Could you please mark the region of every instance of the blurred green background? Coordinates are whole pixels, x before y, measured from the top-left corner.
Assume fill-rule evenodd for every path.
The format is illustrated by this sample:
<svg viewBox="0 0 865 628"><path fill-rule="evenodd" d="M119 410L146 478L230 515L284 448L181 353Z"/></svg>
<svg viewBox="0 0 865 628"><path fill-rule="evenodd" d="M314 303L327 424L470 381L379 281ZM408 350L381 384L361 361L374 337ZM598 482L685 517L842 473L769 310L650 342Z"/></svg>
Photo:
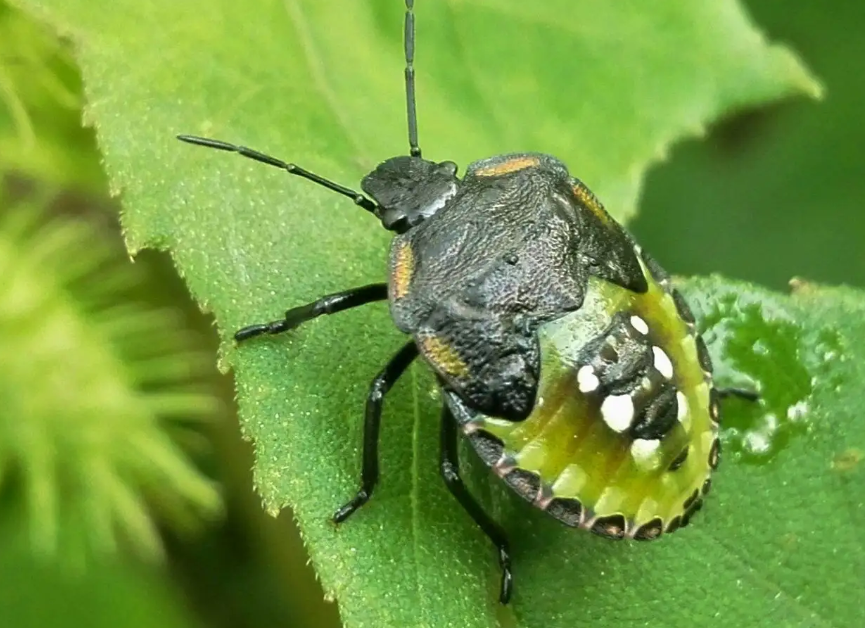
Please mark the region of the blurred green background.
<svg viewBox="0 0 865 628"><path fill-rule="evenodd" d="M630 226L640 240L670 271L684 275L718 272L783 290L791 277L865 287L865 258L859 250L865 242L865 178L860 175L865 129L860 120L865 91L865 75L856 67L865 57L865 40L853 35L865 26L865 14L856 2L834 2L831 11L815 3L750 0L746 6L769 37L795 48L827 88L824 102L800 100L737 115L711 128L707 137L678 144L665 162L654 167L646 180L640 215ZM265 514L252 490L250 445L240 440L230 378L219 375L212 363L170 375L177 380L194 380L197 394L216 396L222 403L202 422L183 426L198 471L217 486L225 503L222 511L202 507L191 525L175 526L171 517L154 520L162 549L148 553L122 551L136 539L119 539L120 550L83 563L63 556L71 545L59 542L53 550L35 551L27 499L20 499L29 469L3 442L3 407L0 415L0 626L202 626L244 628L275 626L339 626L336 606L323 600L288 511L275 520ZM81 126L82 88L67 45L18 12L0 3L0 172L3 182L0 209L5 220L13 206L86 226L88 236L112 249L115 263L125 263L115 201L111 199L91 130ZM173 310L175 328L196 351L214 357L218 343L210 319L198 312L165 255L145 252L136 259L137 274L128 287L141 307ZM160 505L159 487L149 486L146 475L142 481L149 504ZM6 315L0 295L0 327ZM159 423L169 430L178 430L177 423ZM56 593L47 598L40 593L48 588ZM152 560L161 551L167 560Z"/></svg>

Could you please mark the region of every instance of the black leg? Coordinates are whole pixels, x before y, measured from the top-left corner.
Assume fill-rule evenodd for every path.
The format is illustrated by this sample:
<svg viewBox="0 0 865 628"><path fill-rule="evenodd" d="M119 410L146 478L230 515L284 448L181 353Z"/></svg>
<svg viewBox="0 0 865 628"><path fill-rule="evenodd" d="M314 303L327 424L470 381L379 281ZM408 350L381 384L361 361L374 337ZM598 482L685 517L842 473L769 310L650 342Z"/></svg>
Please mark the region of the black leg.
<svg viewBox="0 0 865 628"><path fill-rule="evenodd" d="M251 325L238 330L233 337L239 342L264 334L277 334L293 329L301 324L324 314L331 314L372 302L387 299L387 284L378 283L324 296L311 303L293 308L287 311L283 319L262 324Z"/></svg>
<svg viewBox="0 0 865 628"><path fill-rule="evenodd" d="M446 404L441 415L441 446L440 469L442 477L451 493L496 547L502 572L500 595L500 602L505 605L509 602L513 582L507 538L502 528L486 514L480 505L468 492L459 474L457 423Z"/></svg>
<svg viewBox="0 0 865 628"><path fill-rule="evenodd" d="M720 399L724 399L730 397L738 397L750 401L757 401L760 399L760 395L755 391L745 389L729 387L731 388L717 388L717 393Z"/></svg>
<svg viewBox="0 0 865 628"><path fill-rule="evenodd" d="M383 401L386 394L418 354L418 348L413 340L404 345L372 382L369 391L365 410L361 486L354 498L338 509L332 518L335 523L342 523L359 508L368 501L377 483L379 474L378 457L378 440Z"/></svg>

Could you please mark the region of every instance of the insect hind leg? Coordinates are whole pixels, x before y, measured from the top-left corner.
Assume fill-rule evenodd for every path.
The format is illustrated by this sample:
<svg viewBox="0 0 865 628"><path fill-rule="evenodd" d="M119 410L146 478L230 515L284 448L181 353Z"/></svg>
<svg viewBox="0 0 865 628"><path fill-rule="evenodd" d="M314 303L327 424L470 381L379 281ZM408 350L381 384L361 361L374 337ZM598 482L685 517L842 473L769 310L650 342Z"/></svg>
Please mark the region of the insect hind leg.
<svg viewBox="0 0 865 628"><path fill-rule="evenodd" d="M497 550L502 574L500 589L500 603L507 604L510 600L513 582L509 545L506 535L501 527L483 510L481 506L468 491L459 474L458 441L457 422L446 404L442 409L441 422L441 446L440 471L447 488L495 546Z"/></svg>

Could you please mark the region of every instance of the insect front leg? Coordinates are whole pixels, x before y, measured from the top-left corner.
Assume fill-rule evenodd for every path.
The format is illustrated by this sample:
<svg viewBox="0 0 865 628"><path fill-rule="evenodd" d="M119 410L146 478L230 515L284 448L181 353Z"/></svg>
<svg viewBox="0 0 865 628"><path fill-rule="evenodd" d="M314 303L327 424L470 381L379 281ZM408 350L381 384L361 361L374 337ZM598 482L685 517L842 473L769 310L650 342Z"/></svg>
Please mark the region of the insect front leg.
<svg viewBox="0 0 865 628"><path fill-rule="evenodd" d="M325 314L332 314L373 302L387 299L387 283L377 283L323 296L313 302L293 308L287 311L284 318L271 322L251 325L238 330L233 337L239 342L264 334L272 335L282 333L295 328L301 324Z"/></svg>

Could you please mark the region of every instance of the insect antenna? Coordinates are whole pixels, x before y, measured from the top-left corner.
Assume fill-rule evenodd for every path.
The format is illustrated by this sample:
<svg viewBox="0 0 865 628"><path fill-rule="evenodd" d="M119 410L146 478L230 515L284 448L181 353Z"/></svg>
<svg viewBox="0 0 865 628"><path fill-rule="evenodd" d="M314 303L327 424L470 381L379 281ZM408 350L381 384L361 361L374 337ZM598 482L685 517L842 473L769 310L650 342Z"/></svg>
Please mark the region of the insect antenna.
<svg viewBox="0 0 865 628"><path fill-rule="evenodd" d="M418 144L415 86L415 76L413 64L414 58L415 32L413 6L414 8L414 0L405 0L406 7L404 31L405 67L405 77L408 130L410 149L410 156L421 157L421 150Z"/></svg>
<svg viewBox="0 0 865 628"><path fill-rule="evenodd" d="M284 161L244 146L236 145L218 140L188 135L178 135L177 139L187 143L229 152L235 152L247 158L272 166L279 168L293 175L299 176L351 199L360 207L372 213L377 215L378 207L373 201L356 191L336 183L293 164Z"/></svg>

